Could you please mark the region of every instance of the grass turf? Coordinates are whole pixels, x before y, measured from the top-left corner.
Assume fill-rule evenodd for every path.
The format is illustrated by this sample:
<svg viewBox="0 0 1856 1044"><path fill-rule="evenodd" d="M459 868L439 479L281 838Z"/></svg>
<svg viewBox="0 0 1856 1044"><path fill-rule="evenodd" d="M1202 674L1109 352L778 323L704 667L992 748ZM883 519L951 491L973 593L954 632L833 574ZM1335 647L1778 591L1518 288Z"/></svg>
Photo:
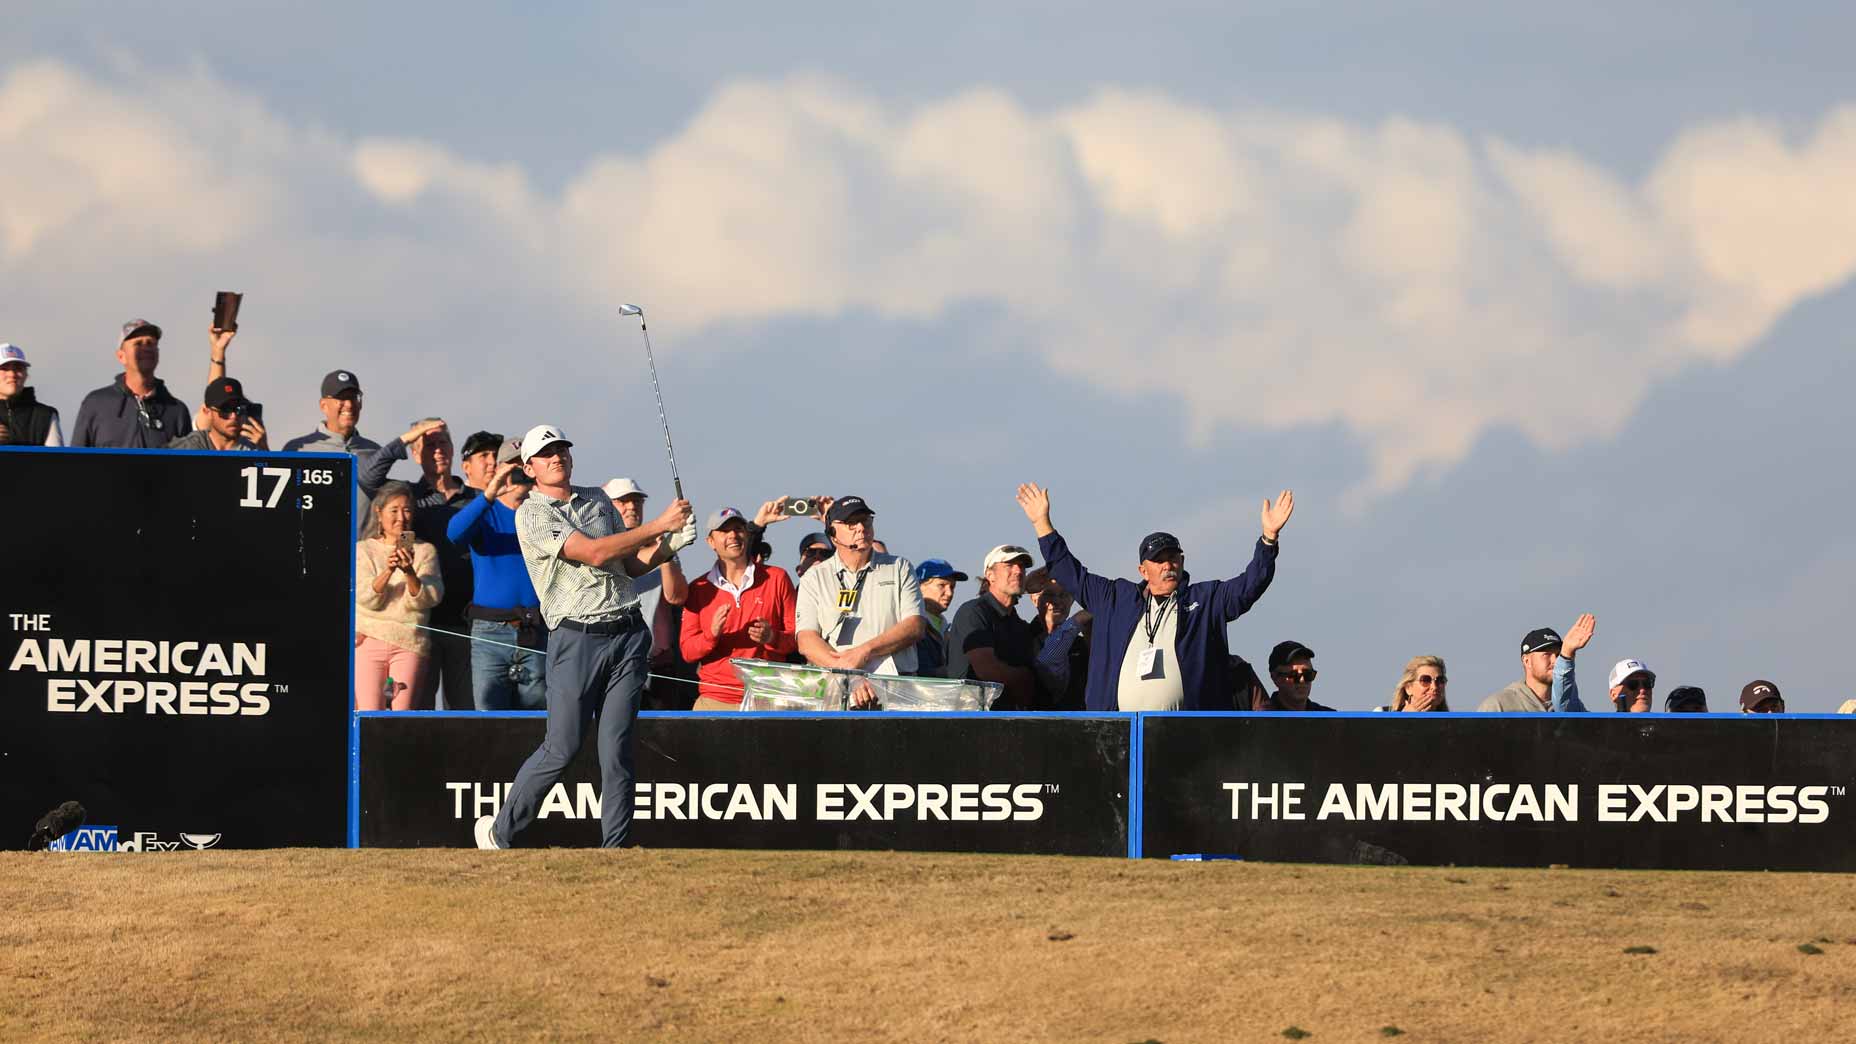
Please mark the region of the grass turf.
<svg viewBox="0 0 1856 1044"><path fill-rule="evenodd" d="M0 1040L1160 1040L1650 1041L1848 1039L1856 1035L1856 878L1831 875L1378 868L877 853L295 850L111 855L0 853Z"/></svg>

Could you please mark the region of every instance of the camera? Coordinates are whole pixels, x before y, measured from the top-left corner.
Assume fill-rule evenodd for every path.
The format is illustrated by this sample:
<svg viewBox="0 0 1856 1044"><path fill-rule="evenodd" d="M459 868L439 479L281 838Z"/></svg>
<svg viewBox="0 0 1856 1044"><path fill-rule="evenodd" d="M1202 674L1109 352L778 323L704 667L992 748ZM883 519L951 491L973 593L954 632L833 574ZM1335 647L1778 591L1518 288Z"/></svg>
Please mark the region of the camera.
<svg viewBox="0 0 1856 1044"><path fill-rule="evenodd" d="M805 517L817 513L818 505L816 501L811 498L801 497L793 497L788 499L782 511L785 515L795 517Z"/></svg>

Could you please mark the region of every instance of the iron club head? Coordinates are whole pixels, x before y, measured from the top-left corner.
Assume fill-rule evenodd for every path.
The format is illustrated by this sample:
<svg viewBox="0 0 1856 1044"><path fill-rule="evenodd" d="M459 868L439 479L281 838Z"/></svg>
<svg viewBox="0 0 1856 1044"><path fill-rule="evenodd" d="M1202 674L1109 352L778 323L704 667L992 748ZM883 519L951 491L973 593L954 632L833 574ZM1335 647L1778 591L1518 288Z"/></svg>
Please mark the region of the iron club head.
<svg viewBox="0 0 1856 1044"><path fill-rule="evenodd" d="M627 303L620 306L618 315L627 317L632 316L640 316L644 313L642 307L635 304L631 304Z"/></svg>

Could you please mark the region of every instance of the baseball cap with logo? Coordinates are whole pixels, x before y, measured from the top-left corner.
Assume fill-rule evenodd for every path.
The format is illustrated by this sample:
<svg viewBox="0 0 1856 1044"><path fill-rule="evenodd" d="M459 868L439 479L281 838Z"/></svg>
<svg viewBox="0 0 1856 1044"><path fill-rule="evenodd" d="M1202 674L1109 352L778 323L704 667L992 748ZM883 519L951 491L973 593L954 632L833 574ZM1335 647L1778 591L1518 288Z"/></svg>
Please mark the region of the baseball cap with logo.
<svg viewBox="0 0 1856 1044"><path fill-rule="evenodd" d="M481 452L499 450L506 442L502 435L486 431L476 431L466 438L459 453L460 457L467 458Z"/></svg>
<svg viewBox="0 0 1856 1044"><path fill-rule="evenodd" d="M615 502L629 496L649 497L648 493L641 488L633 479L626 477L611 479L601 489Z"/></svg>
<svg viewBox="0 0 1856 1044"><path fill-rule="evenodd" d="M1526 654L1551 648L1558 648L1562 643L1562 638L1553 628L1538 628L1528 633L1522 640L1520 650L1522 654Z"/></svg>
<svg viewBox="0 0 1856 1044"><path fill-rule="evenodd" d="M835 522L846 522L856 514L867 513L874 516L875 512L860 496L848 495L838 498L834 501L826 519L828 525Z"/></svg>
<svg viewBox="0 0 1856 1044"><path fill-rule="evenodd" d="M351 371L335 370L326 375L322 380L320 393L322 398L335 398L346 392L360 393L361 389L358 380Z"/></svg>
<svg viewBox="0 0 1856 1044"><path fill-rule="evenodd" d="M156 325L144 319L132 319L122 324L122 334L120 340L125 341L145 335L160 339L162 335L161 329Z"/></svg>
<svg viewBox="0 0 1856 1044"><path fill-rule="evenodd" d="M929 579L944 579L957 582L970 580L969 575L955 569L948 561L938 558L930 558L919 563L915 570L915 576L918 583Z"/></svg>
<svg viewBox="0 0 1856 1044"><path fill-rule="evenodd" d="M1650 675L1653 681L1655 674L1644 662L1634 659L1625 659L1617 662L1610 671L1609 678L1609 687L1616 688L1633 674L1642 673Z"/></svg>
<svg viewBox="0 0 1856 1044"><path fill-rule="evenodd" d="M249 400L244 396L241 383L235 378L226 377L213 382L206 387L203 397L204 405L209 408L217 410L249 404Z"/></svg>
<svg viewBox="0 0 1856 1044"><path fill-rule="evenodd" d="M1140 561L1157 561L1161 555L1173 552L1182 552L1181 545L1175 536L1162 530L1148 534L1141 542L1139 549Z"/></svg>
<svg viewBox="0 0 1856 1044"><path fill-rule="evenodd" d="M1305 644L1291 640L1278 643L1272 650L1268 658L1268 669L1272 672L1276 672L1294 660L1304 658L1312 659L1316 653Z"/></svg>
<svg viewBox="0 0 1856 1044"><path fill-rule="evenodd" d="M1752 711L1765 701L1773 699L1784 700L1776 684L1766 680L1755 680L1744 687L1740 695L1740 705L1743 711Z"/></svg>
<svg viewBox="0 0 1856 1044"><path fill-rule="evenodd" d="M995 547L984 558L982 568L983 573L1000 563L1021 560L1025 568L1032 568L1035 564L1035 560L1029 551L1022 547L1008 544Z"/></svg>
<svg viewBox="0 0 1856 1044"><path fill-rule="evenodd" d="M740 511L732 507L723 507L711 513L707 520L704 533L712 533L732 521L742 521L745 527L746 520Z"/></svg>
<svg viewBox="0 0 1856 1044"><path fill-rule="evenodd" d="M533 427L524 435L521 445L521 462L526 464L536 453L554 443L561 443L568 447L574 445L559 429L550 425L543 424Z"/></svg>
<svg viewBox="0 0 1856 1044"><path fill-rule="evenodd" d="M29 368L30 364L23 350L17 346L10 343L0 344L0 366L15 364Z"/></svg>

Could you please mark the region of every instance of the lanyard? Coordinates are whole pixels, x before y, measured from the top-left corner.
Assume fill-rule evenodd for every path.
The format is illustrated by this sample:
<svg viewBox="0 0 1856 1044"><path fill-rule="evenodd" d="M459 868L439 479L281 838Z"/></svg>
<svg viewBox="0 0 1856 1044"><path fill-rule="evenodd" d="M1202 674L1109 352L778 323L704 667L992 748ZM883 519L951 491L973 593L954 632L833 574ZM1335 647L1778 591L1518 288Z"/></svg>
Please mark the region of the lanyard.
<svg viewBox="0 0 1856 1044"><path fill-rule="evenodd" d="M852 596L848 604L840 603L841 616L847 616L851 614L859 603L862 590L868 575L872 567L868 565L857 572L856 586L852 589ZM844 571L841 567L837 572L840 584L840 591L844 590Z"/></svg>
<svg viewBox="0 0 1856 1044"><path fill-rule="evenodd" d="M1177 594L1161 600L1162 604L1158 616L1151 615L1151 608L1154 600L1151 595L1147 596L1143 612L1143 620L1146 631L1147 645L1151 647L1154 643L1154 639L1177 600Z"/></svg>

